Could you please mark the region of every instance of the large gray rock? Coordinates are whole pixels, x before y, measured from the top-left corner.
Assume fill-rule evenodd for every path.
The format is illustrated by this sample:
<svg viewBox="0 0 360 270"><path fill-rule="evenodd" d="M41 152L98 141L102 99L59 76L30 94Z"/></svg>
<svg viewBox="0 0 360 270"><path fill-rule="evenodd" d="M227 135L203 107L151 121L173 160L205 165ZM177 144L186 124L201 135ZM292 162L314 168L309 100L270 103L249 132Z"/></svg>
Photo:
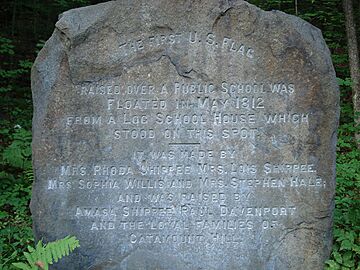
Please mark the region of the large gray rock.
<svg viewBox="0 0 360 270"><path fill-rule="evenodd" d="M36 238L49 241L71 235L78 236L81 246L74 254L55 265L53 269L234 269L249 270L322 269L331 248L331 232L335 175L335 146L339 108L338 89L328 49L319 30L301 19L277 11L265 12L243 1L159 1L128 1L122 0L68 11L61 15L54 32L39 55L33 67L32 84L34 103L33 138L33 159L35 178L31 207Z"/></svg>

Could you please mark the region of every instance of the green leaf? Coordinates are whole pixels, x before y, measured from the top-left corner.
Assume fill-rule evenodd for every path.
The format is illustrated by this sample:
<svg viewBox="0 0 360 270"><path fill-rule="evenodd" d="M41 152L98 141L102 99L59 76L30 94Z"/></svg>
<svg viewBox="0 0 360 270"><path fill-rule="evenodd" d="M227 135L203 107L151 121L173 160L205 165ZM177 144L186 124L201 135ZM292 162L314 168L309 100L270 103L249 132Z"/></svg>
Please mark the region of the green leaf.
<svg viewBox="0 0 360 270"><path fill-rule="evenodd" d="M26 270L32 270L32 268L26 264L21 262L17 262L19 263L12 263L12 265L19 269Z"/></svg>
<svg viewBox="0 0 360 270"><path fill-rule="evenodd" d="M351 250L353 245L348 239L346 239L342 241L341 244L340 250L345 250L343 249L347 250Z"/></svg>
<svg viewBox="0 0 360 270"><path fill-rule="evenodd" d="M1 211L0 212L0 219L5 218L9 216L7 212Z"/></svg>
<svg viewBox="0 0 360 270"><path fill-rule="evenodd" d="M336 262L340 264L342 264L342 258L340 254L341 253L339 253L335 251L334 253L333 251L333 255L334 257Z"/></svg>
<svg viewBox="0 0 360 270"><path fill-rule="evenodd" d="M340 268L339 264L332 260L328 260L327 262L326 260L326 264L330 267L327 268L327 270L338 270Z"/></svg>

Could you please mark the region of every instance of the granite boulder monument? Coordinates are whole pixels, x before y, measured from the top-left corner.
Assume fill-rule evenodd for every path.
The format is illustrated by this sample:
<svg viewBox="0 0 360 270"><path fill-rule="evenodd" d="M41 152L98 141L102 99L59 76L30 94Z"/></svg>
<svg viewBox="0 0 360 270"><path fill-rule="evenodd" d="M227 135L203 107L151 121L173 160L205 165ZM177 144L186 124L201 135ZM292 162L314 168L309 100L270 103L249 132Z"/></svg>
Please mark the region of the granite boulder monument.
<svg viewBox="0 0 360 270"><path fill-rule="evenodd" d="M53 34L39 54L32 70L32 86L34 105L33 132L33 161L35 176L31 206L36 238L50 241L74 234L82 245L70 256L53 265L53 269L132 270L138 269L205 270L321 270L331 250L332 213L334 204L336 132L339 114L339 94L329 51L319 29L296 17L277 11L266 12L242 0L164 1L120 0L67 11L60 16Z"/></svg>

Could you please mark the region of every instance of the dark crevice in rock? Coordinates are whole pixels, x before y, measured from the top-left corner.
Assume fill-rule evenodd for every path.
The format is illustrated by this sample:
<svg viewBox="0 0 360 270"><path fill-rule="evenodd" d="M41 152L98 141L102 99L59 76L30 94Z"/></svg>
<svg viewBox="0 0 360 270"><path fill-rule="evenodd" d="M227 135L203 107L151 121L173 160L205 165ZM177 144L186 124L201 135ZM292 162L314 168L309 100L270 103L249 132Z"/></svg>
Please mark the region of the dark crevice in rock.
<svg viewBox="0 0 360 270"><path fill-rule="evenodd" d="M71 43L71 41L66 32L66 30L67 28L62 29L58 28L56 28L56 30L58 34L61 41L66 49L70 49Z"/></svg>
<svg viewBox="0 0 360 270"><path fill-rule="evenodd" d="M173 30L170 26L166 25L155 25L153 26L149 29L156 31L170 31L172 32Z"/></svg>
<svg viewBox="0 0 360 270"><path fill-rule="evenodd" d="M223 11L220 12L220 13L215 19L211 29L212 29L213 32L216 27L221 18L225 16L227 13L228 12L234 8L235 7L230 6L232 7L229 7Z"/></svg>

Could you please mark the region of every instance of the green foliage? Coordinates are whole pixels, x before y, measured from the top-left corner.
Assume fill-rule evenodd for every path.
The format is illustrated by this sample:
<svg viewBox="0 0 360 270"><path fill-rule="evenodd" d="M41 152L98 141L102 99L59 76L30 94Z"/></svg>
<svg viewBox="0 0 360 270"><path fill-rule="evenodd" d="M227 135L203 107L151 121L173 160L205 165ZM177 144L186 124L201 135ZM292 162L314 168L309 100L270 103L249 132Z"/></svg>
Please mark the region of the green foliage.
<svg viewBox="0 0 360 270"><path fill-rule="evenodd" d="M0 269L6 270L9 269L14 269L11 264L23 251L25 247L33 242L32 224L29 209L29 203L31 195L31 186L34 179L31 166L31 132L20 127L20 125L13 128L5 128L0 131L1 144L0 145L0 204Z"/></svg>
<svg viewBox="0 0 360 270"><path fill-rule="evenodd" d="M37 55L44 46L46 41L42 40L39 40L38 44L37 42L36 45L36 50L35 51Z"/></svg>
<svg viewBox="0 0 360 270"><path fill-rule="evenodd" d="M14 60L14 54L16 54L15 47L10 39L0 37L0 56L2 60L0 63L0 92L1 96L0 103L1 112L0 116L1 135L0 140L2 141L10 139L4 134L3 129L8 129L18 125L25 128L26 130L30 130L31 126L31 122L30 118L32 113L31 94L29 86L28 78L32 64L32 61L27 59L22 59ZM24 77L27 79L23 81Z"/></svg>
<svg viewBox="0 0 360 270"><path fill-rule="evenodd" d="M326 270L360 270L360 151L357 147L354 138L354 134L359 131L359 127L356 127L354 121L354 114L351 106L343 102L341 109L341 124L339 128L338 135L337 164L337 184L335 201L334 230L334 242L333 251L330 259L326 263ZM351 83L349 79L344 80L340 79L339 82L343 93L349 90Z"/></svg>
<svg viewBox="0 0 360 270"><path fill-rule="evenodd" d="M31 101L29 87L22 85L21 79L24 75L28 76L30 68L32 64L30 60L17 60L15 65L14 58L16 55L16 49L11 39L0 37L0 56L2 60L0 66L0 95L1 93L0 106L1 110L0 115L0 224L0 269L6 270L15 268L11 265L21 255L26 247L33 242L32 225L29 208L29 203L31 195L31 186L33 181L33 177L31 165L31 134L30 130L31 124Z"/></svg>
<svg viewBox="0 0 360 270"><path fill-rule="evenodd" d="M360 202L359 198L360 186L360 156L359 151L350 151L349 155L345 155L338 164L337 192L336 201L336 205L334 221L334 242L333 251L330 260L328 260L326 270L356 270L360 269Z"/></svg>
<svg viewBox="0 0 360 270"><path fill-rule="evenodd" d="M352 84L351 78L347 78L343 79L341 78L337 78L339 86L351 86ZM334 57L333 58L334 60Z"/></svg>
<svg viewBox="0 0 360 270"><path fill-rule="evenodd" d="M14 49L14 45L12 44L11 40L0 36L0 54L3 55L14 55L14 53L15 53L13 49Z"/></svg>
<svg viewBox="0 0 360 270"><path fill-rule="evenodd" d="M0 66L0 82L1 80L0 89L0 94L2 95L2 99L0 101L0 105L2 108L6 108L6 102L8 102L8 97L14 89L14 85L12 81L16 79L20 76L27 73L31 67L29 69L29 61L19 61L17 66L15 68L11 60L15 52L15 46L13 45L11 40L0 36L0 55L2 59Z"/></svg>
<svg viewBox="0 0 360 270"><path fill-rule="evenodd" d="M42 241L38 242L35 248L28 246L28 252L24 252L24 255L28 263L20 262L12 263L16 268L24 270L36 270L41 269L48 270L50 265L62 258L62 257L67 256L76 248L80 246L78 240L74 237L67 236L65 238L43 245Z"/></svg>
<svg viewBox="0 0 360 270"><path fill-rule="evenodd" d="M26 246L33 242L32 226L28 204L31 196L32 171L29 169L28 171L24 171L17 177L9 173L1 175L0 200L0 269L6 270L9 269L13 269L13 267L9 266L11 262L15 261L16 257L23 252Z"/></svg>
<svg viewBox="0 0 360 270"><path fill-rule="evenodd" d="M0 70L0 78L3 79L9 79L18 77L18 76L28 72L32 66L32 62L29 60L21 60L18 62L18 66L17 68L13 68L12 63L11 63L7 61L3 61ZM15 54L14 50L15 46L13 45L11 40L0 36L0 54L4 56L11 56Z"/></svg>
<svg viewBox="0 0 360 270"><path fill-rule="evenodd" d="M3 129L0 134L9 136L9 140L11 143L4 148L1 156L0 165L20 169L26 170L31 168L31 149L30 145L32 136L31 137L31 132L22 128L18 124L13 132L9 134L9 129ZM8 177L12 177L9 174Z"/></svg>

